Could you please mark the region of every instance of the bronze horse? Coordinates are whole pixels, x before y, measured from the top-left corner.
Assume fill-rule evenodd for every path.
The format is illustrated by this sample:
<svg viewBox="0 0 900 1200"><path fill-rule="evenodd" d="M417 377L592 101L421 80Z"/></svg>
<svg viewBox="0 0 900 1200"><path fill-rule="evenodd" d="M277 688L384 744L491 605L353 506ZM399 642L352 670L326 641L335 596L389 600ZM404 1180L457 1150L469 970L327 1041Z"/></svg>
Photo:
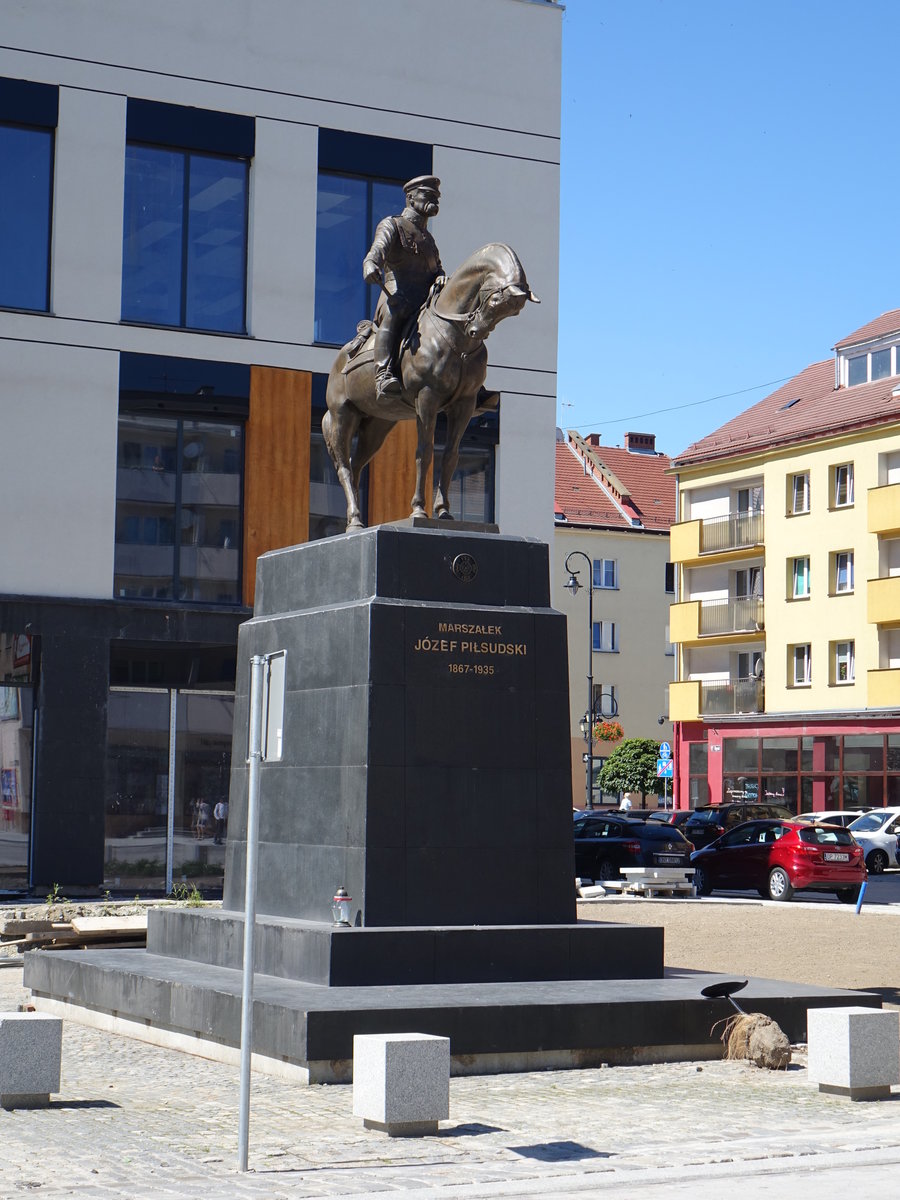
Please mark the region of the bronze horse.
<svg viewBox="0 0 900 1200"><path fill-rule="evenodd" d="M347 501L347 530L362 528L359 500L360 474L398 421L417 420L416 485L412 503L412 516L426 516L424 497L425 480L434 455L435 424L439 412L446 412L447 434L433 506L434 517L449 518L448 491L458 460L460 440L473 415L490 405L490 394L482 391L487 367L486 338L502 318L519 313L528 301L539 303L529 286L516 253L505 244L491 243L471 255L424 304L402 344L399 365L403 396L375 401L375 372L368 341L360 348L375 326L363 321L356 338L342 348L331 369L326 390L327 411L322 422L324 438Z"/></svg>

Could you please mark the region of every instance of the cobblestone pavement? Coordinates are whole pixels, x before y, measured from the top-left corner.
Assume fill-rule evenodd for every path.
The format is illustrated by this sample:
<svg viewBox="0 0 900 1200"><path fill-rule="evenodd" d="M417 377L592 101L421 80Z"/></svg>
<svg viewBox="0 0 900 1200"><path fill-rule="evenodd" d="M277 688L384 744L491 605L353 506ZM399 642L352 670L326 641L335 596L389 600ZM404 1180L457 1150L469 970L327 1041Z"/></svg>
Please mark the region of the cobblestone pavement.
<svg viewBox="0 0 900 1200"><path fill-rule="evenodd" d="M900 1088L889 1101L861 1105L822 1094L808 1082L801 1055L788 1072L767 1073L745 1064L719 1062L561 1071L451 1079L451 1116L435 1138L393 1139L365 1129L353 1115L350 1086L299 1086L254 1074L251 1094L250 1173L237 1172L238 1069L65 1022L61 1090L47 1109L0 1111L0 1194L5 1200L29 1192L49 1199L76 1196L81 1200L155 1200L213 1195L219 1200L375 1195L384 1192L454 1196L494 1189L560 1195L578 1182L620 1186L661 1168L718 1170L715 1164L742 1163L748 1172L770 1158L786 1160L845 1151L900 1152ZM0 1010L13 1010L26 999L20 965L0 968Z"/></svg>

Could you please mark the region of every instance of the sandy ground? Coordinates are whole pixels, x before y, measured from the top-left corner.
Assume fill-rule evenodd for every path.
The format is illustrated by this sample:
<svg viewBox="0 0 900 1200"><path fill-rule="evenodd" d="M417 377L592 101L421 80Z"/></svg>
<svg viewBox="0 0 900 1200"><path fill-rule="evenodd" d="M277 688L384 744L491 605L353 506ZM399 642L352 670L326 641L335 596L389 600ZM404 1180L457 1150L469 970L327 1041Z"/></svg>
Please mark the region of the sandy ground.
<svg viewBox="0 0 900 1200"><path fill-rule="evenodd" d="M706 899L647 900L617 897L606 901L578 904L578 919L664 926L665 966L732 974L738 977L752 976L879 992L886 1006L900 1007L900 913L895 909L870 907L856 914L853 906L817 904L724 903Z"/></svg>

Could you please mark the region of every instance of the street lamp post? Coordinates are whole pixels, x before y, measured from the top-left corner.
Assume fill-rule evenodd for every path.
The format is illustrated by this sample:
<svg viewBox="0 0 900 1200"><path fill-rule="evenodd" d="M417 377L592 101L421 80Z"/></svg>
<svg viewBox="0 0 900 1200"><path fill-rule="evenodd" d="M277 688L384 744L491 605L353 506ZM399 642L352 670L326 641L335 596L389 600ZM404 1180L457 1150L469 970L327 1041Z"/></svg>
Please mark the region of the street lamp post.
<svg viewBox="0 0 900 1200"><path fill-rule="evenodd" d="M576 557L582 557L588 565L588 702L586 713L587 729L583 730L588 745L586 779L586 809L593 809L593 721L594 713L593 680L593 563L589 556L582 551L574 550L565 559L564 568L569 574L569 578L564 586L575 596L583 586L578 579L579 571L570 567L571 560Z"/></svg>

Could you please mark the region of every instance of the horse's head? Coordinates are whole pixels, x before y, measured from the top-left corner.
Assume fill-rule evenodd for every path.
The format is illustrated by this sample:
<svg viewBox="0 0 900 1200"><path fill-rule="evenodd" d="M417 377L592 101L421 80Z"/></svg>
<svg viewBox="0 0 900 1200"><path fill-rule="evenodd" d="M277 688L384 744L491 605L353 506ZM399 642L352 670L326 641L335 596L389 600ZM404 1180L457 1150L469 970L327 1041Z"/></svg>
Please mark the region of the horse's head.
<svg viewBox="0 0 900 1200"><path fill-rule="evenodd" d="M518 314L528 302L541 303L529 286L522 266L513 250L504 244L489 244L470 257L450 278L444 294L449 302L455 298L462 310L450 317L460 323L466 335L473 340L484 340L502 319Z"/></svg>

